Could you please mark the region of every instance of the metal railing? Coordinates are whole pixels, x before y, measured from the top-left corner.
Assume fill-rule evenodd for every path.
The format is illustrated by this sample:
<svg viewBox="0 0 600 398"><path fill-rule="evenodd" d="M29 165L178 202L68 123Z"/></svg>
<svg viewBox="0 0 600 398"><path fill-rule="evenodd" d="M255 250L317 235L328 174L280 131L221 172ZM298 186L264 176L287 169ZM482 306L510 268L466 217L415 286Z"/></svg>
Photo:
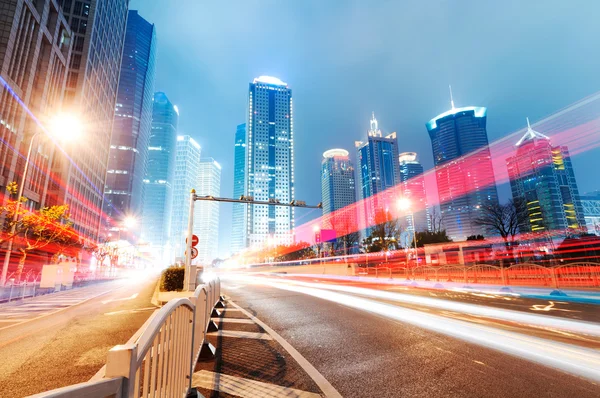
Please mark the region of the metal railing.
<svg viewBox="0 0 600 398"><path fill-rule="evenodd" d="M113 347L108 353L104 377L101 379L62 388L32 396L37 398L46 397L62 398L83 396L90 397L185 397L192 389L192 374L203 347L207 343L206 335L214 308L220 301L220 281L218 278L206 284L198 286L191 297L174 299L155 312L126 344Z"/></svg>
<svg viewBox="0 0 600 398"><path fill-rule="evenodd" d="M577 287L592 288L600 287L600 263L581 262L560 265L549 267L531 263L517 264L507 267L502 267L485 264L476 264L471 266L453 265L408 267L404 265L380 264L369 267L355 266L355 275L383 277L429 281L511 285L516 286L541 286L557 288Z"/></svg>

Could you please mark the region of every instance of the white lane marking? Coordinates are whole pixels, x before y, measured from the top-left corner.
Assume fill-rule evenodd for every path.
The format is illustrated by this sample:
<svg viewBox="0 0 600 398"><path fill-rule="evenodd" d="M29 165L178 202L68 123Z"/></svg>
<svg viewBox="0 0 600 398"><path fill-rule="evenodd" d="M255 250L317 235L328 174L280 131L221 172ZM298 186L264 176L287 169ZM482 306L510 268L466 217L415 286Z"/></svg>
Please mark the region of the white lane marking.
<svg viewBox="0 0 600 398"><path fill-rule="evenodd" d="M112 302L123 301L135 299L138 295L138 293L134 293L136 294L133 294L129 297L124 298L116 299L105 300L100 303L105 304Z"/></svg>
<svg viewBox="0 0 600 398"><path fill-rule="evenodd" d="M248 398L287 398L291 397L298 398L321 398L320 394L313 393L291 388L228 375L203 370L193 374L192 379L192 387L198 387L236 396Z"/></svg>
<svg viewBox="0 0 600 398"><path fill-rule="evenodd" d="M248 324L254 324L254 323L251 319L235 318L211 318L212 321L217 322L231 323Z"/></svg>
<svg viewBox="0 0 600 398"><path fill-rule="evenodd" d="M263 322L256 317L233 302L234 301L229 300L230 304L243 313L261 327L291 355L294 359L313 380L325 395L326 397L335 398L342 398L341 394L330 384L324 376L320 374L318 370L307 360L290 344L276 332Z"/></svg>
<svg viewBox="0 0 600 398"><path fill-rule="evenodd" d="M146 311L151 310L155 310L158 308L156 307L147 307L143 308L139 308L135 309L123 310L111 312L104 313L104 315L109 315L107 316L114 315L125 314L130 313L134 313Z"/></svg>
<svg viewBox="0 0 600 398"><path fill-rule="evenodd" d="M243 338L253 339L268 340L272 340L272 338L269 334L265 333L248 332L240 331L236 331L220 330L216 332L208 333L209 336L220 336L224 337Z"/></svg>
<svg viewBox="0 0 600 398"><path fill-rule="evenodd" d="M29 319L18 319L12 318L10 319L0 319L0 322L10 323L15 322L22 322L27 320Z"/></svg>

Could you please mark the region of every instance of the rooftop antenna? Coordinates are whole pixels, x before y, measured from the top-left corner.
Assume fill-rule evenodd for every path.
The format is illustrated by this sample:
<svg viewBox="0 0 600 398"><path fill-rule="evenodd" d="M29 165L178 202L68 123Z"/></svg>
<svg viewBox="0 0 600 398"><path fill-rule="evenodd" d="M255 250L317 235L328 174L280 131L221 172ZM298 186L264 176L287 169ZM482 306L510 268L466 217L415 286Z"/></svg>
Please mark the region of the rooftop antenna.
<svg viewBox="0 0 600 398"><path fill-rule="evenodd" d="M531 130L530 122L528 117L526 117L527 122L528 130Z"/></svg>
<svg viewBox="0 0 600 398"><path fill-rule="evenodd" d="M456 109L454 104L452 90L451 85L449 85L450 97L452 110Z"/></svg>

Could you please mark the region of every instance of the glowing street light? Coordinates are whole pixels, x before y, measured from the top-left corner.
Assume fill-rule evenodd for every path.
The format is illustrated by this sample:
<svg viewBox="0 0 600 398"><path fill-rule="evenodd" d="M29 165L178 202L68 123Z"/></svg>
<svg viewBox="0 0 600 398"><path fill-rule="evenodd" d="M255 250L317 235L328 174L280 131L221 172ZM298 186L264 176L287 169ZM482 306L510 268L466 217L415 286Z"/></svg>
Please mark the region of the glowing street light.
<svg viewBox="0 0 600 398"><path fill-rule="evenodd" d="M26 181L32 150L35 140L40 133L45 133L51 137L60 139L63 138L76 138L80 136L82 131L82 125L78 118L74 115L65 113L61 113L53 117L50 121L47 129L43 127L40 128L31 136L28 150L24 165L20 183L18 187L18 194L10 232L10 239L9 239L2 269L2 273L0 281L0 285L5 285L6 278L16 230L16 224L18 220L21 203L20 199L23 195L24 188Z"/></svg>
<svg viewBox="0 0 600 398"><path fill-rule="evenodd" d="M126 228L132 228L137 224L137 220L136 218L132 216L129 216L124 219L123 224Z"/></svg>

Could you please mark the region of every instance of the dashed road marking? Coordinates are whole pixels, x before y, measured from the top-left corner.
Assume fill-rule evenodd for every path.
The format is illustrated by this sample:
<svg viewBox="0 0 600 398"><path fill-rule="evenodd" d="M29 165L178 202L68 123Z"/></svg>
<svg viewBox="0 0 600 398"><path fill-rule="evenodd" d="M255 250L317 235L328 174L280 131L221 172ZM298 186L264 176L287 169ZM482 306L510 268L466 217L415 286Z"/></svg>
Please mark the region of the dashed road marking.
<svg viewBox="0 0 600 398"><path fill-rule="evenodd" d="M210 318L215 322L233 323L246 324L254 324L254 323L251 319L235 318Z"/></svg>
<svg viewBox="0 0 600 398"><path fill-rule="evenodd" d="M300 398L322 398L320 394L313 393L291 388L228 375L203 370L193 374L192 379L192 387L198 387L236 396L250 398L287 398L291 397Z"/></svg>

